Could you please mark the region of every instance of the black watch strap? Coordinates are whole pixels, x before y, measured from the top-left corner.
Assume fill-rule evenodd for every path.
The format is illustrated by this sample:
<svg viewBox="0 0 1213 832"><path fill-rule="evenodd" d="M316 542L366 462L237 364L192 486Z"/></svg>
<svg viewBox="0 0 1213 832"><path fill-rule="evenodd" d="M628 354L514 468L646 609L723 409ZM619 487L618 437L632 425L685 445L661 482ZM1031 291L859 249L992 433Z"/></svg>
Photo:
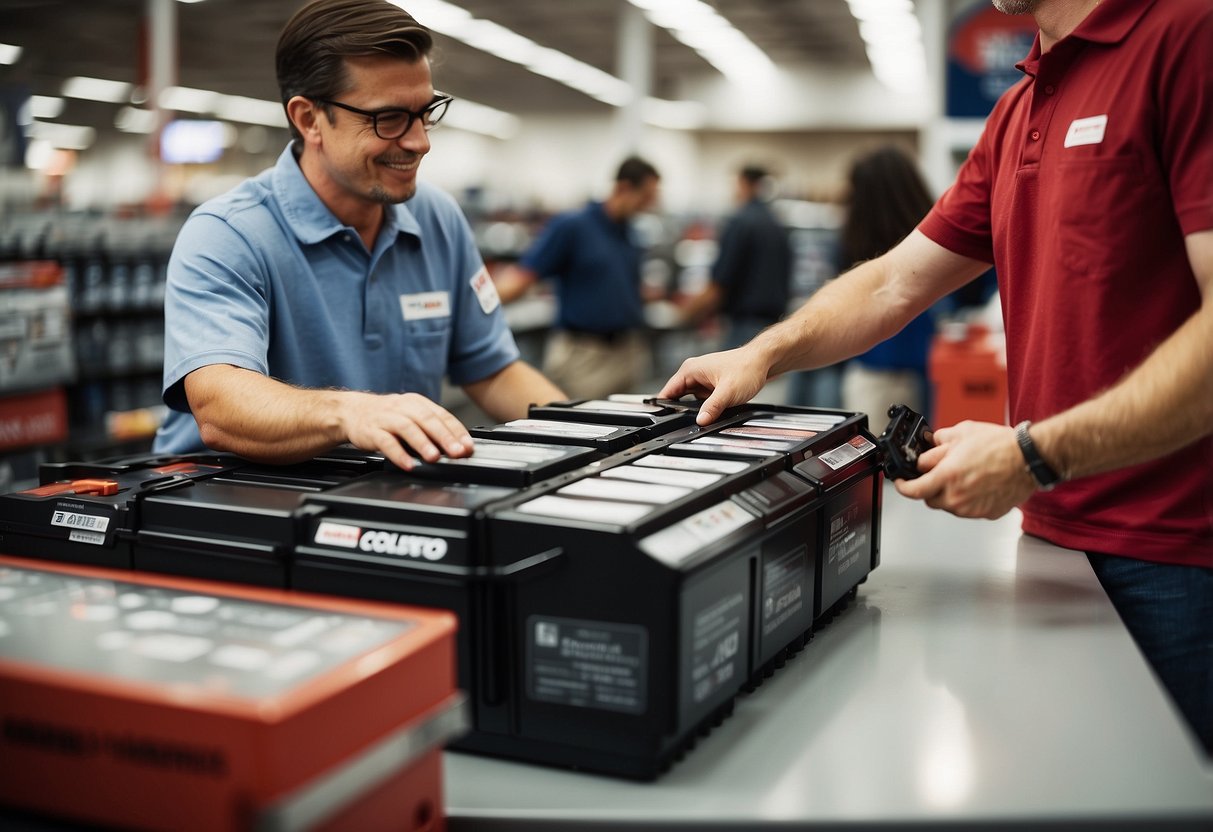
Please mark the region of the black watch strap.
<svg viewBox="0 0 1213 832"><path fill-rule="evenodd" d="M1062 480L1061 476L1043 459L1030 436L1029 429L1031 425L1030 421L1024 420L1015 427L1016 439L1026 462L1028 471L1032 476L1041 490L1049 491Z"/></svg>

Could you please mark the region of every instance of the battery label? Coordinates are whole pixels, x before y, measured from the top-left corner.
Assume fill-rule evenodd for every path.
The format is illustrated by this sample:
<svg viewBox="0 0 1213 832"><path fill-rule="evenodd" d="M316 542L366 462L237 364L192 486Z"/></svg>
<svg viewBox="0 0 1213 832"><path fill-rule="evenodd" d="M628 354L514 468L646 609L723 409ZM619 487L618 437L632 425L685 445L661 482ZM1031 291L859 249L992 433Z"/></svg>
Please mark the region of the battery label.
<svg viewBox="0 0 1213 832"><path fill-rule="evenodd" d="M717 690L727 685L735 686L742 670L739 666L739 659L745 657L741 650L744 618L746 611L746 597L739 591L728 595L694 615L692 628L691 681L692 701L697 704L709 698Z"/></svg>
<svg viewBox="0 0 1213 832"><path fill-rule="evenodd" d="M862 435L854 436L846 443L819 456L820 460L834 470L838 470L853 461L861 457L868 452L875 449L875 445Z"/></svg>
<svg viewBox="0 0 1213 832"><path fill-rule="evenodd" d="M52 525L74 529L79 529L102 533L107 530L110 517L57 510L53 512L51 521Z"/></svg>
<svg viewBox="0 0 1213 832"><path fill-rule="evenodd" d="M762 635L768 636L785 622L794 617L802 610L806 599L810 596L808 581L809 565L806 545L800 545L785 553L767 560L763 567L763 594Z"/></svg>
<svg viewBox="0 0 1213 832"><path fill-rule="evenodd" d="M551 420L519 419L504 423L494 429L500 431L524 431L534 433L561 436L574 436L586 438L594 438L606 436L616 432L619 428L612 426L606 426L587 423L577 423Z"/></svg>
<svg viewBox="0 0 1213 832"><path fill-rule="evenodd" d="M870 524L866 515L858 504L849 504L831 519L829 528L826 560L827 570L832 570L835 575L841 575L857 563L861 555L869 551Z"/></svg>
<svg viewBox="0 0 1213 832"><path fill-rule="evenodd" d="M632 482L608 478L588 477L557 490L557 494L562 496L585 497L648 503L661 505L674 502L691 493L691 489L680 486Z"/></svg>
<svg viewBox="0 0 1213 832"><path fill-rule="evenodd" d="M704 472L657 468L634 465L623 465L602 472L600 476L604 478L612 478L638 482L680 486L695 489L708 487L720 480L722 475Z"/></svg>
<svg viewBox="0 0 1213 832"><path fill-rule="evenodd" d="M647 631L640 626L532 615L527 620L527 692L530 699L575 707L640 714L647 708Z"/></svg>
<svg viewBox="0 0 1213 832"><path fill-rule="evenodd" d="M105 537L104 533L87 531L73 530L69 533L69 542L82 543L93 545L104 545L105 541Z"/></svg>
<svg viewBox="0 0 1213 832"><path fill-rule="evenodd" d="M680 457L661 454L654 454L635 460L632 464L636 466L728 474L736 473L747 468L747 463L733 460Z"/></svg>

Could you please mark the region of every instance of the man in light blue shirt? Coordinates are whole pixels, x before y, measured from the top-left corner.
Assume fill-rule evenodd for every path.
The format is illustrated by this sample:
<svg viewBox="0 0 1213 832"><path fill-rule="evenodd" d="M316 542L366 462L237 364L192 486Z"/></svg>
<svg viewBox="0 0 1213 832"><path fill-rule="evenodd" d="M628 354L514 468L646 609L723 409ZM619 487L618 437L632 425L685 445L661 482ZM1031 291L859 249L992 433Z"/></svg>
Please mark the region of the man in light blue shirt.
<svg viewBox="0 0 1213 832"><path fill-rule="evenodd" d="M272 168L198 208L181 231L168 268L164 397L171 414L155 440L157 451L184 452L208 447L267 462L304 460L343 442L380 453L404 469L415 464L405 447L427 460L471 454L472 442L462 424L436 403L445 375L495 420L524 416L527 405L565 398L562 392L520 359L465 218L451 197L417 180L419 161L430 148L427 132L442 116L451 99L434 91L429 66L430 34L405 12L385 0L318 0L301 9L287 24L278 43L278 82L295 139Z"/></svg>

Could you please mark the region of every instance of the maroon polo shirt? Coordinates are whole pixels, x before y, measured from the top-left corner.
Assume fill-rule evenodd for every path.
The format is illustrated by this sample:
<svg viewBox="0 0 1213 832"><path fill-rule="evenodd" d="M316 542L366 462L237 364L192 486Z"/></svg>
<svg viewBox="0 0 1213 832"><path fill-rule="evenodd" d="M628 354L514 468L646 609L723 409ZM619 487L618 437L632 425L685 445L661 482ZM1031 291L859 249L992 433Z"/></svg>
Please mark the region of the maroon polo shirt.
<svg viewBox="0 0 1213 832"><path fill-rule="evenodd" d="M1113 386L1198 309L1202 300L1184 248L1184 235L1213 228L1213 1L1201 0L1105 0L1070 34L1042 56L1039 41L1019 67L1026 76L1000 99L956 181L919 226L924 234L949 250L996 265L1007 337L1011 421L1045 419ZM1100 475L1081 478L1035 495L1024 505L1023 530L1063 546L1154 561L1213 567L1213 438L1204 438L1165 458Z"/></svg>

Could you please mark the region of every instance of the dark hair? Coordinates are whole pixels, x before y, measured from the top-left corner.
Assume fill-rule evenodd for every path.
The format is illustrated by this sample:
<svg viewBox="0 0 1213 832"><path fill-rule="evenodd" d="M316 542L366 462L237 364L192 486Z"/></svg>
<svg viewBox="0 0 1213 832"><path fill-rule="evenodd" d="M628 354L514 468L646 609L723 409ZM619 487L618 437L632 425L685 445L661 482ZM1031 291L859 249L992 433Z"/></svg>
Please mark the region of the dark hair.
<svg viewBox="0 0 1213 832"><path fill-rule="evenodd" d="M626 182L634 187L641 187L645 181L651 178L660 178L658 171L651 163L637 156L630 156L621 163L615 177L615 182Z"/></svg>
<svg viewBox="0 0 1213 832"><path fill-rule="evenodd" d="M849 210L841 233L841 267L846 269L857 263L879 256L897 244L915 228L932 207L933 200L914 160L898 147L885 146L860 157L853 162L850 174Z"/></svg>
<svg viewBox="0 0 1213 832"><path fill-rule="evenodd" d="M293 97L299 95L317 99L336 98L347 89L348 82L345 63L346 58L388 55L412 62L425 58L433 47L431 33L404 10L386 0L313 0L296 12L285 25L279 38L276 54L276 68L281 100L284 106ZM291 133L296 138L300 137L292 122Z"/></svg>
<svg viewBox="0 0 1213 832"><path fill-rule="evenodd" d="M743 166L738 175L750 185L757 185L768 176L768 169L758 165L751 164Z"/></svg>

